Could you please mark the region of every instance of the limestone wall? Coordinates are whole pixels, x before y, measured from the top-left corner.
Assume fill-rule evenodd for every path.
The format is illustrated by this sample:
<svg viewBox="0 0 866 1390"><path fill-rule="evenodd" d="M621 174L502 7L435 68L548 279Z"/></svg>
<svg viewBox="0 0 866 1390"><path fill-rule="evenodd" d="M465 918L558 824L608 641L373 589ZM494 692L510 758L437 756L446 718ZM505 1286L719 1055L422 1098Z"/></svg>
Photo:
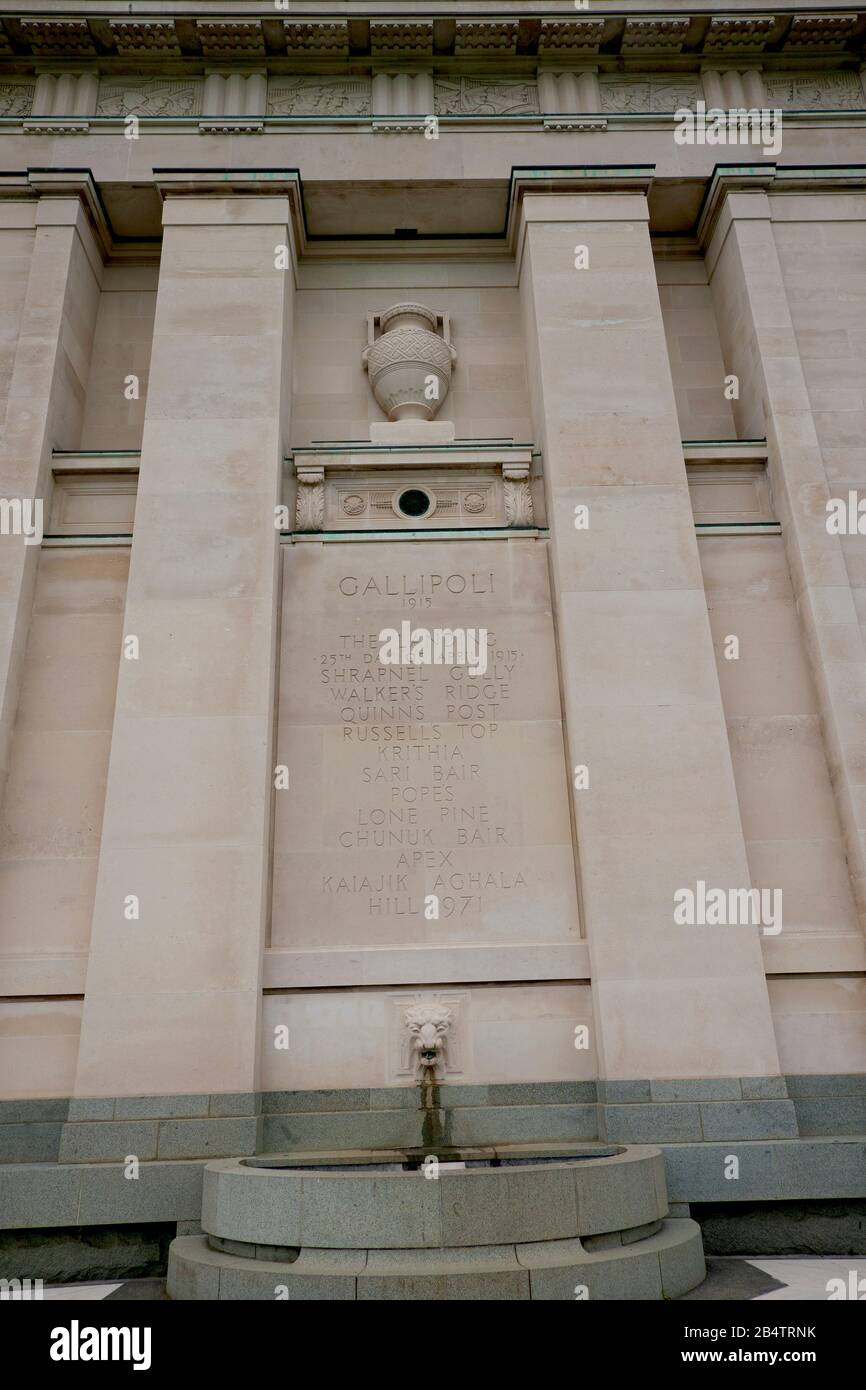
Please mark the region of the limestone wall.
<svg viewBox="0 0 866 1390"><path fill-rule="evenodd" d="M34 227L4 226L0 221L0 421L5 414L7 396L14 366L15 352L20 330L20 325L35 234Z"/></svg>
<svg viewBox="0 0 866 1390"><path fill-rule="evenodd" d="M129 558L127 547L44 549L40 559L0 829L0 919L6 967L19 959L18 990L26 998L5 1000L0 1007L0 1071L6 1096L69 1095L74 1079L82 1001L67 996L83 992L94 899Z"/></svg>
<svg viewBox="0 0 866 1390"><path fill-rule="evenodd" d="M725 370L712 300L702 257L655 259L661 307L681 434L684 440L735 439L737 434L731 403L725 396Z"/></svg>
<svg viewBox="0 0 866 1390"><path fill-rule="evenodd" d="M391 53L374 25L360 63L336 46L325 66L252 71L252 50L210 75L178 53L139 72L117 24L101 72L54 73L19 39L0 96L5 167L0 202L0 496L43 496L50 530L43 549L0 544L0 752L8 780L0 814L0 1093L20 1096L409 1085L400 1013L416 995L440 991L456 1010L452 1079L469 1083L758 1077L863 1067L866 882L866 565L863 536L827 534L826 497L862 489L866 451L866 195L856 167L866 100L844 25L820 60L774 52L723 71L676 42L642 67L639 25L619 54L570 55L510 51L480 72L468 29L442 64L413 62L422 22ZM407 299L449 316L457 358L444 411L459 440L494 441L503 457L423 463L462 539L397 538L392 483L407 460L350 461L315 526L294 511L297 464L319 443L366 443L383 419L362 362L370 316ZM447 627L459 616L496 634L492 693L436 690L420 714L413 695L373 697L397 710L365 726L437 725L403 742L471 749L477 722L479 755L430 752L410 777L357 741L323 662L364 653L386 619L424 613ZM674 142L673 107L719 96L774 101L786 114L784 159ZM702 877L783 892L784 932L727 939L671 920L674 891ZM717 497L754 485L761 508L689 508L688 440L732 445ZM420 909L447 851L473 905L433 922ZM534 510L516 530L506 456L511 443L526 444ZM365 835L383 825L424 857L408 871ZM142 894L142 925L122 935L125 894ZM144 639L140 665L121 658L127 623ZM130 550L110 527L129 532L139 467L138 525ZM104 454L126 451L129 474L111 479ZM418 122L429 109L442 118L436 139L424 140ZM382 817L418 805L427 792L433 816ZM290 769L290 796L274 790L274 765ZM767 439L758 463L735 445Z"/></svg>
<svg viewBox="0 0 866 1390"><path fill-rule="evenodd" d="M265 997L262 1024L262 1089L280 1090L412 1085L412 1070L402 1054L402 1012L417 995L412 989L366 989L358 990L272 993ZM435 991L446 1000L452 1000L456 1015L450 1046L454 1064L447 1077L452 1085L590 1079L598 1073L595 1049L575 1049L575 1028L583 1025L592 1030L592 1000L588 984L552 984L480 986ZM289 1050L274 1048L275 1030L283 1026L289 1029Z"/></svg>
<svg viewBox="0 0 866 1390"><path fill-rule="evenodd" d="M81 440L82 449L111 450L141 449L158 279L158 266L145 267L108 267L103 282L90 367Z"/></svg>
<svg viewBox="0 0 866 1390"><path fill-rule="evenodd" d="M780 536L702 536L700 554L739 802L753 886L782 889L785 941L797 932L859 933L857 918L824 747L814 685ZM729 634L739 638L738 659L725 658L725 639Z"/></svg>
<svg viewBox="0 0 866 1390"><path fill-rule="evenodd" d="M837 196L824 199L820 218L816 222L814 204L803 198L790 199L781 214L785 220L774 221L773 230L830 496L847 498L849 490L862 488L866 458L866 205L864 196ZM866 554L862 535L842 537L840 543L862 630L866 635Z"/></svg>

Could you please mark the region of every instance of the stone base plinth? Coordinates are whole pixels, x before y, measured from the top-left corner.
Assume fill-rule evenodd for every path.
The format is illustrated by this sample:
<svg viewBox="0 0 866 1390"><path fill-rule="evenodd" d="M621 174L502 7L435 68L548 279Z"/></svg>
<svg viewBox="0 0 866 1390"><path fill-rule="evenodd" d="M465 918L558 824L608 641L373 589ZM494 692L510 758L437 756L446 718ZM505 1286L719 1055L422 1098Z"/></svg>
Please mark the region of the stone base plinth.
<svg viewBox="0 0 866 1390"><path fill-rule="evenodd" d="M212 1249L204 1236L179 1237L172 1243L169 1260L168 1293L175 1300L288 1300L559 1300L649 1300L678 1297L700 1284L706 1275L699 1226L690 1219L662 1221L655 1233L633 1243L589 1252L579 1239L540 1242L528 1245L473 1247L467 1250L341 1250L303 1249L293 1263L247 1259Z"/></svg>
<svg viewBox="0 0 866 1390"><path fill-rule="evenodd" d="M371 424L370 429L371 442L386 445L410 445L418 447L453 443L455 436L454 422L449 420L433 421L376 422Z"/></svg>

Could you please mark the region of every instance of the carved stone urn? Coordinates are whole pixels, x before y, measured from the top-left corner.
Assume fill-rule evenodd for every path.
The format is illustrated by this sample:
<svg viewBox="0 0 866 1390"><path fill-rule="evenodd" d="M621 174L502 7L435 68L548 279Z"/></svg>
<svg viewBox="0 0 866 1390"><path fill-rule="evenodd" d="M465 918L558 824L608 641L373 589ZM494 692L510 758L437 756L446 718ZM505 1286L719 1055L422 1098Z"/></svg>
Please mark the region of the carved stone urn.
<svg viewBox="0 0 866 1390"><path fill-rule="evenodd" d="M457 355L450 341L450 329L448 315L439 315L418 303L395 304L379 315L370 315L368 322L368 344L362 356L376 401L391 421L430 421L435 417L449 390L452 366Z"/></svg>

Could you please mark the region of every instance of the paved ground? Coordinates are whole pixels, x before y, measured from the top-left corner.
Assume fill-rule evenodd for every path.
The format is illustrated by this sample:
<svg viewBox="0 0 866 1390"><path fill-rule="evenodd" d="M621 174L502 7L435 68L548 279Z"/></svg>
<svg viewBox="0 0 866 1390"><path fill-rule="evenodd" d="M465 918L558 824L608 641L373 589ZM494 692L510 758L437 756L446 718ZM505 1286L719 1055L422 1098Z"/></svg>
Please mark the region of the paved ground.
<svg viewBox="0 0 866 1390"><path fill-rule="evenodd" d="M829 1297L827 1285L831 1279L841 1279L848 1287L851 1271L856 1271L858 1281L866 1278L866 1258L849 1256L833 1257L711 1257L707 1258L707 1279L683 1300L824 1301Z"/></svg>
<svg viewBox="0 0 866 1390"><path fill-rule="evenodd" d="M828 1299L828 1280L842 1278L847 1289L853 1270L859 1280L866 1279L866 1257L707 1257L707 1278L701 1286L685 1297L684 1301L698 1300L775 1301L789 1300L824 1301ZM142 1279L119 1282L87 1283L46 1287L43 1298L60 1301L81 1300L159 1300L165 1298L164 1281L157 1279Z"/></svg>

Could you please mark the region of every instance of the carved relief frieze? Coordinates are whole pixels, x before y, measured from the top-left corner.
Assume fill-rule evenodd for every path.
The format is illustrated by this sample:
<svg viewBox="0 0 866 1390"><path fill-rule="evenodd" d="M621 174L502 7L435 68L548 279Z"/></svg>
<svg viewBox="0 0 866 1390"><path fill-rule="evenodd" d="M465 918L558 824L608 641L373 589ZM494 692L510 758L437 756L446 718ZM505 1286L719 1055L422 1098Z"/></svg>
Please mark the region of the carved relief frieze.
<svg viewBox="0 0 866 1390"><path fill-rule="evenodd" d="M35 88L34 80L9 78L0 83L0 116L15 117L27 117L31 113Z"/></svg>
<svg viewBox="0 0 866 1390"><path fill-rule="evenodd" d="M625 114L632 114L650 111L650 78L629 77L624 78L601 75L599 81L602 110Z"/></svg>
<svg viewBox="0 0 866 1390"><path fill-rule="evenodd" d="M862 87L857 74L848 72L803 74L769 74L764 72L764 84L768 105L785 110L825 110L862 109L866 103Z"/></svg>
<svg viewBox="0 0 866 1390"><path fill-rule="evenodd" d="M602 111L623 114L660 113L671 112L683 108L694 109L701 94L701 87L698 77L685 76L681 77L661 75L636 76L600 75L599 80Z"/></svg>
<svg viewBox="0 0 866 1390"><path fill-rule="evenodd" d="M202 79L194 77L182 79L152 77L148 78L107 79L100 81L96 115L124 117L131 114L141 117L174 116L183 117L200 115L202 105Z"/></svg>
<svg viewBox="0 0 866 1390"><path fill-rule="evenodd" d="M661 75L650 77L650 112L672 112L682 108L695 109L702 92L701 84L697 76L669 77Z"/></svg>
<svg viewBox="0 0 866 1390"><path fill-rule="evenodd" d="M325 489L325 514L328 526L337 529L394 529L398 522L411 529L431 523L436 526L470 527L502 525L503 497L507 499L508 485L501 484L489 474L456 474L425 470L405 470L384 476L377 470L364 477L328 480ZM399 497L406 489L421 488L430 498L430 509L421 517L406 516L399 508ZM533 521L517 520L506 524L531 525Z"/></svg>
<svg viewBox="0 0 866 1390"><path fill-rule="evenodd" d="M443 115L502 115L537 114L540 109L536 82L523 79L501 79L462 76L450 79L437 79L434 84L435 108L437 113Z"/></svg>
<svg viewBox="0 0 866 1390"><path fill-rule="evenodd" d="M268 88L267 110L269 115L309 115L314 116L347 115L368 116L372 111L371 82L367 77L296 76L271 78Z"/></svg>

